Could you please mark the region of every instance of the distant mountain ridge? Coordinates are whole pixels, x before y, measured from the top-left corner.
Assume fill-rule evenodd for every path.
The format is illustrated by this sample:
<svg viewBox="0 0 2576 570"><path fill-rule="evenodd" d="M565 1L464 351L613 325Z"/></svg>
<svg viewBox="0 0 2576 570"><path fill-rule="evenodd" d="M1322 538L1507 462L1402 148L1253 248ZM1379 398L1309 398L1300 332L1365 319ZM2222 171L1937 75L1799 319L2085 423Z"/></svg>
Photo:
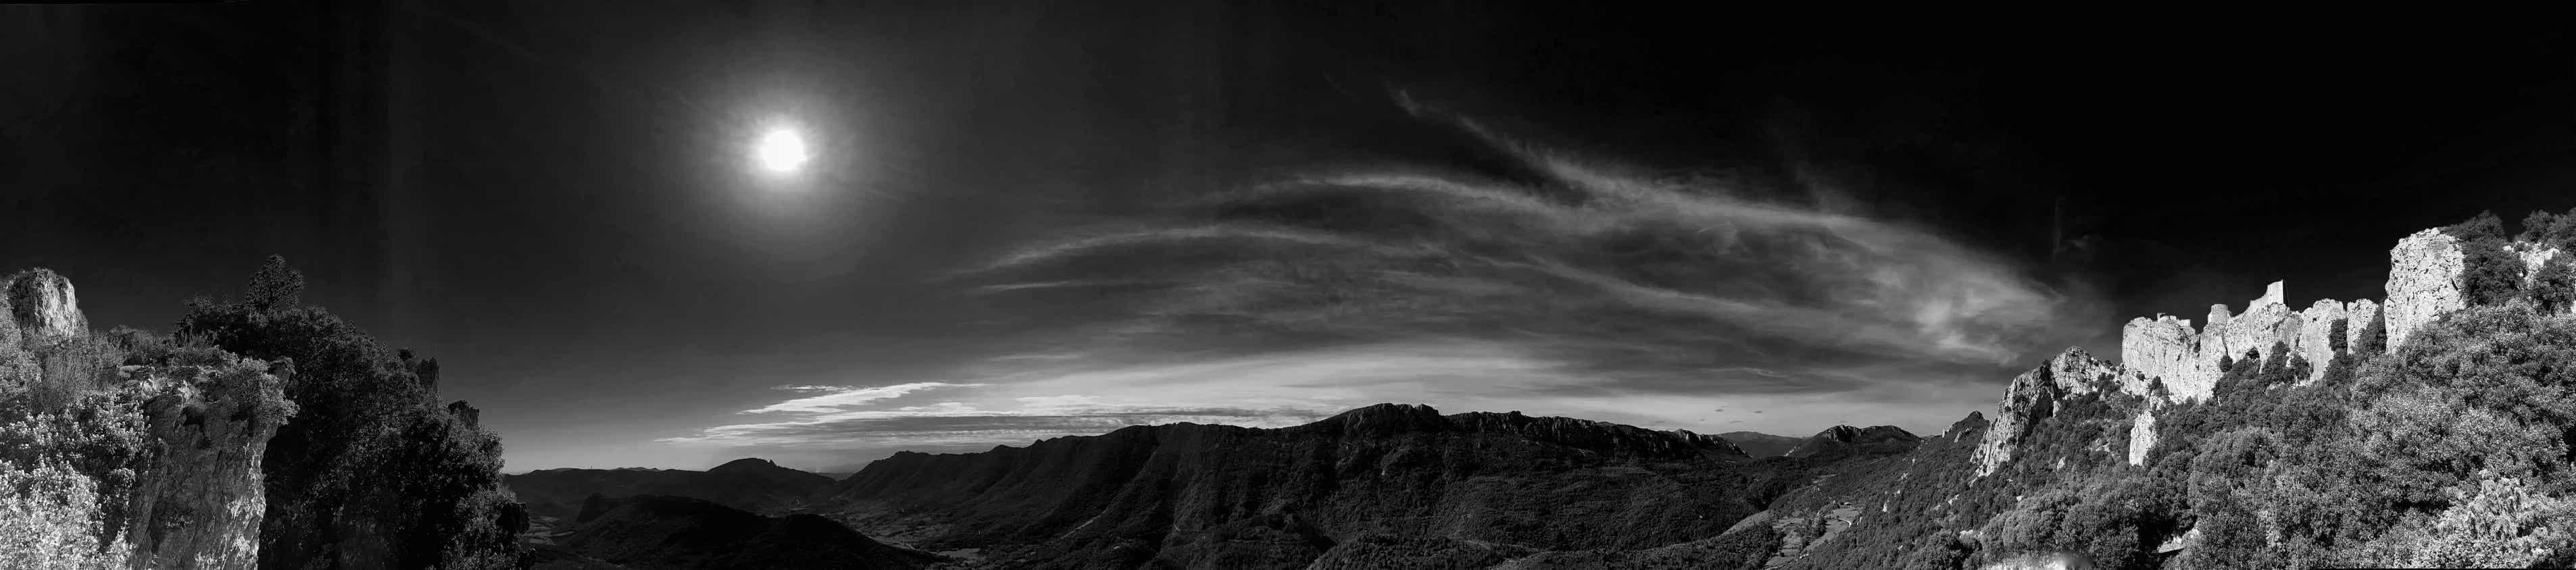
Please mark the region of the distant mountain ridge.
<svg viewBox="0 0 2576 570"><path fill-rule="evenodd" d="M1194 424L1135 426L1096 436L1066 437L966 454L897 453L842 481L814 510L847 522L865 533L935 550L982 549L968 567L1131 568L1145 566L1228 568L1382 567L1400 560L1509 559L1540 550L1650 547L1716 535L1797 485L1817 466L1898 449L1857 446L1820 451L1816 457L1757 459L1722 437L1577 419L1483 412L1444 415L1429 406L1380 403L1300 426L1270 429Z"/></svg>
<svg viewBox="0 0 2576 570"><path fill-rule="evenodd" d="M730 461L704 471L643 468L586 469L566 468L541 470L503 477L502 483L523 500L531 514L567 522L578 513L584 501L594 494L615 498L642 495L669 495L696 498L755 513L773 513L797 505L837 482L828 477L784 467L766 459L746 458Z"/></svg>
<svg viewBox="0 0 2576 570"><path fill-rule="evenodd" d="M640 495L615 499L595 498L579 513L578 530L563 538L558 546L538 548L534 568L552 570L607 568L649 569L834 570L864 568L894 570L926 568L944 561L944 557L876 542L830 519L808 514L768 517L694 498L657 495Z"/></svg>

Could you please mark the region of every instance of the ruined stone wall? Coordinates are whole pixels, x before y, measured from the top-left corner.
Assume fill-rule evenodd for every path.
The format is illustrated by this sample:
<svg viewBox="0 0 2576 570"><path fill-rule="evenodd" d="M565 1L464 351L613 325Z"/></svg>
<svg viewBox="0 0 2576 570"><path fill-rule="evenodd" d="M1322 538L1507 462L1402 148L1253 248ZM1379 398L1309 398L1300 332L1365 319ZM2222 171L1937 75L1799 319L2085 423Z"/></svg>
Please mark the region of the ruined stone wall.
<svg viewBox="0 0 2576 570"><path fill-rule="evenodd" d="M2336 352L2334 347L2349 338L2355 329L2348 321L2351 312L2346 303L2330 299L2320 299L2307 308L2296 313L2300 321L2298 340L2291 345L2310 364L2311 372L2306 381L2312 382L2321 378ZM2336 336L2338 323L2343 324L2340 337Z"/></svg>
<svg viewBox="0 0 2576 570"><path fill-rule="evenodd" d="M2013 380L1974 456L1980 478L2010 460L2031 424L2052 414L2058 398L2092 390L2089 379L2106 372L2115 375L2117 390L2149 397L2134 419L2127 454L2131 464L2141 464L2154 442L2154 410L2172 402L2205 400L2213 393L2222 358L2242 358L2249 350L2269 359L2277 342L2311 365L2310 382L2322 378L2338 344L2346 346L2377 321L2387 333L2387 351L2401 347L2413 329L2465 306L2460 287L2464 256L2458 240L2438 229L2427 229L2401 239L2391 251L2385 303L2364 299L2347 303L2330 299L2317 300L2304 310L2291 310L2284 302L2284 283L2273 282L2239 314L2223 304L2212 306L2202 326L2195 328L2191 320L2165 315L2130 320L2123 329L2119 364L2096 360L2074 349ZM2562 252L2519 242L2509 247L2532 274ZM2148 384L2161 379L2172 400L2154 399Z"/></svg>
<svg viewBox="0 0 2576 570"><path fill-rule="evenodd" d="M2290 347L2294 353L2318 365L2331 357L2332 324L2349 312L2341 302L2321 300L2308 311L2292 311L2283 302L2283 282L2269 283L2264 294L2249 303L2244 314L2231 314L2225 304L2212 305L2205 328L2195 331L2190 322L2159 314L2156 319L2134 318L2123 330L2121 362L2129 375L2121 382L2142 386L2151 379L2161 379L2176 400L2200 400L2213 391L2222 357L2242 357L2249 349L2268 359L2276 342ZM2146 395L2147 389L2137 388L2133 392Z"/></svg>

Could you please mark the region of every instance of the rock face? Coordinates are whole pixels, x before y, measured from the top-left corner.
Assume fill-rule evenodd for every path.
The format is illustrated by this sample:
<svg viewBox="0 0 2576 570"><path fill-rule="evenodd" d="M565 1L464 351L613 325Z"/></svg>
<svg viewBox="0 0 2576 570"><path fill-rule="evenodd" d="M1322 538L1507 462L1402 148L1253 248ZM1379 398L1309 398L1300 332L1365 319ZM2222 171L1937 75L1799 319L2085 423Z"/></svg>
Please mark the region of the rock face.
<svg viewBox="0 0 2576 570"><path fill-rule="evenodd" d="M0 383L0 400L14 397L32 381L46 382L45 390L79 393L83 399L62 398L49 405L64 406L63 414L85 418L64 437L104 440L113 450L83 450L91 461L118 457L107 473L89 473L103 490L104 513L105 540L124 540L130 565L136 568L249 568L257 563L260 530L267 503L261 459L280 426L297 412L281 387L292 365L238 357L214 348L160 348L148 351L91 336L70 281L44 268L14 273L0 283L0 339L0 379L17 379L19 383ZM48 453L48 449L10 451ZM119 366L114 357L130 358Z"/></svg>
<svg viewBox="0 0 2576 570"><path fill-rule="evenodd" d="M1355 547L1378 552L1417 540L1501 544L1540 549L1648 548L1714 536L1759 508L1769 462L1756 462L1723 438L1582 420L1494 412L1444 415L1429 407L1383 403L1301 426L1275 429L1189 424L1129 427L1099 436L1068 437L971 454L902 453L873 463L841 483L824 512L870 535L933 549L982 548L986 561L999 567L1120 568L1150 567L1305 568L1319 560L1349 560Z"/></svg>
<svg viewBox="0 0 2576 570"><path fill-rule="evenodd" d="M78 310L76 292L68 279L47 269L38 268L20 272L9 277L6 282L5 300L0 302L0 307L5 307L11 323L0 327L0 339L23 344L34 344L82 335L89 331L85 316Z"/></svg>
<svg viewBox="0 0 2576 570"><path fill-rule="evenodd" d="M2141 411L2133 421L2130 432L2130 440L2127 447L2127 462L2131 465L2143 465L2149 452L2157 441L2155 433L2156 419L2152 409Z"/></svg>
<svg viewBox="0 0 2576 570"><path fill-rule="evenodd" d="M2386 287L2388 296L2384 308L2390 349L2401 347L2414 328L2442 314L2465 307L2459 280L2464 268L2464 255L2456 238L2438 229L2427 229L2408 236L2390 251L2390 273Z"/></svg>
<svg viewBox="0 0 2576 570"><path fill-rule="evenodd" d="M129 538L137 568L246 568L256 564L260 523L267 507L260 463L269 441L295 409L283 396L280 378L266 373L269 364L244 358L227 364L208 366L127 367L128 378L158 388L162 394L144 403L152 435L159 439L158 454L139 475L130 504Z"/></svg>
<svg viewBox="0 0 2576 570"><path fill-rule="evenodd" d="M1971 457L1977 465L1976 476L1983 477L2011 459L2033 424L2052 415L2059 399L2066 396L2091 393L2103 389L2144 391L2142 387L2133 388L2117 383L2105 383L2106 379L2116 382L2123 378L2117 366L2097 359L2081 349L2071 348L2041 366L2017 376L2009 386L1988 429Z"/></svg>
<svg viewBox="0 0 2576 570"><path fill-rule="evenodd" d="M2312 335L2320 349L2326 349L2333 319L2345 312L2342 304L2323 300L2311 309L2316 315L2290 310L2283 302L2283 283L2274 282L2240 314L2230 314L2227 305L2213 305L2203 330L2194 331L2190 321L2159 315L2154 319L2138 318L2125 325L2122 343L2122 362L2129 371L2120 381L2133 392L2143 394L2148 380L2161 380L2176 399L2197 400L2209 396L2219 375L2218 362L2223 358L2239 358L2251 349L2268 357L2275 342L2304 351ZM2317 355L2301 355L2313 362L2323 362ZM2322 357L2332 358L2330 349Z"/></svg>
<svg viewBox="0 0 2576 570"><path fill-rule="evenodd" d="M2386 330L2388 350L2401 347L2414 328L2465 306L2459 282L2464 257L2457 239L2435 228L2409 235L2392 248L2386 302L2318 300L2304 310L2290 311L2282 302L2282 283L2275 282L2241 314L2230 314L2225 305L2213 306L2206 324L2196 331L2190 321L2167 316L2134 319L2124 327L2121 360L2138 379L2161 379L2177 399L2196 400L2207 397L2219 374L2216 363L2222 358L2239 358L2250 349L2268 357L2275 341L2286 345L2312 365L2310 381L2321 378L2338 345L2346 345L2376 320ZM2529 250L2528 244L2518 244L2517 254L2533 273L2557 254L2555 249Z"/></svg>

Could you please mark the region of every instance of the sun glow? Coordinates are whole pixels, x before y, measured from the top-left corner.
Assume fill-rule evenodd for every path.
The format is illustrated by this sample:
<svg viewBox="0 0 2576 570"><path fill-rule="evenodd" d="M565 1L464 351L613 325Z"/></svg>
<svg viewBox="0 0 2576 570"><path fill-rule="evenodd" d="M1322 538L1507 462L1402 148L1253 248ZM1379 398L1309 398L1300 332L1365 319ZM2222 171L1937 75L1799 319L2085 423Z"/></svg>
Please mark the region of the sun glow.
<svg viewBox="0 0 2576 570"><path fill-rule="evenodd" d="M753 161L763 170L776 174L788 174L799 170L810 158L807 146L802 136L793 129L781 127L770 130L759 139L753 149Z"/></svg>

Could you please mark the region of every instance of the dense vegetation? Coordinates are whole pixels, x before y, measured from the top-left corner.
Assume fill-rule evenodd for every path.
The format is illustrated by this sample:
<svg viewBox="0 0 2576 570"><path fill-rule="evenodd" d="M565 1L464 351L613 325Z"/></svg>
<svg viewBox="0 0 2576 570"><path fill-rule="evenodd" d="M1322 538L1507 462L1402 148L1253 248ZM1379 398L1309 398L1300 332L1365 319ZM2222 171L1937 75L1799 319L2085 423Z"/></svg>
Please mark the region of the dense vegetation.
<svg viewBox="0 0 2576 570"><path fill-rule="evenodd" d="M269 568L506 568L519 563L515 534L525 528L525 516L499 487L500 440L436 401L434 365L383 345L363 331L320 308L300 305L303 278L274 256L255 274L243 300L229 304L198 298L179 322L178 336L256 358L293 361L297 373L285 392L304 412L269 444L264 464L269 501L261 535L261 566Z"/></svg>

